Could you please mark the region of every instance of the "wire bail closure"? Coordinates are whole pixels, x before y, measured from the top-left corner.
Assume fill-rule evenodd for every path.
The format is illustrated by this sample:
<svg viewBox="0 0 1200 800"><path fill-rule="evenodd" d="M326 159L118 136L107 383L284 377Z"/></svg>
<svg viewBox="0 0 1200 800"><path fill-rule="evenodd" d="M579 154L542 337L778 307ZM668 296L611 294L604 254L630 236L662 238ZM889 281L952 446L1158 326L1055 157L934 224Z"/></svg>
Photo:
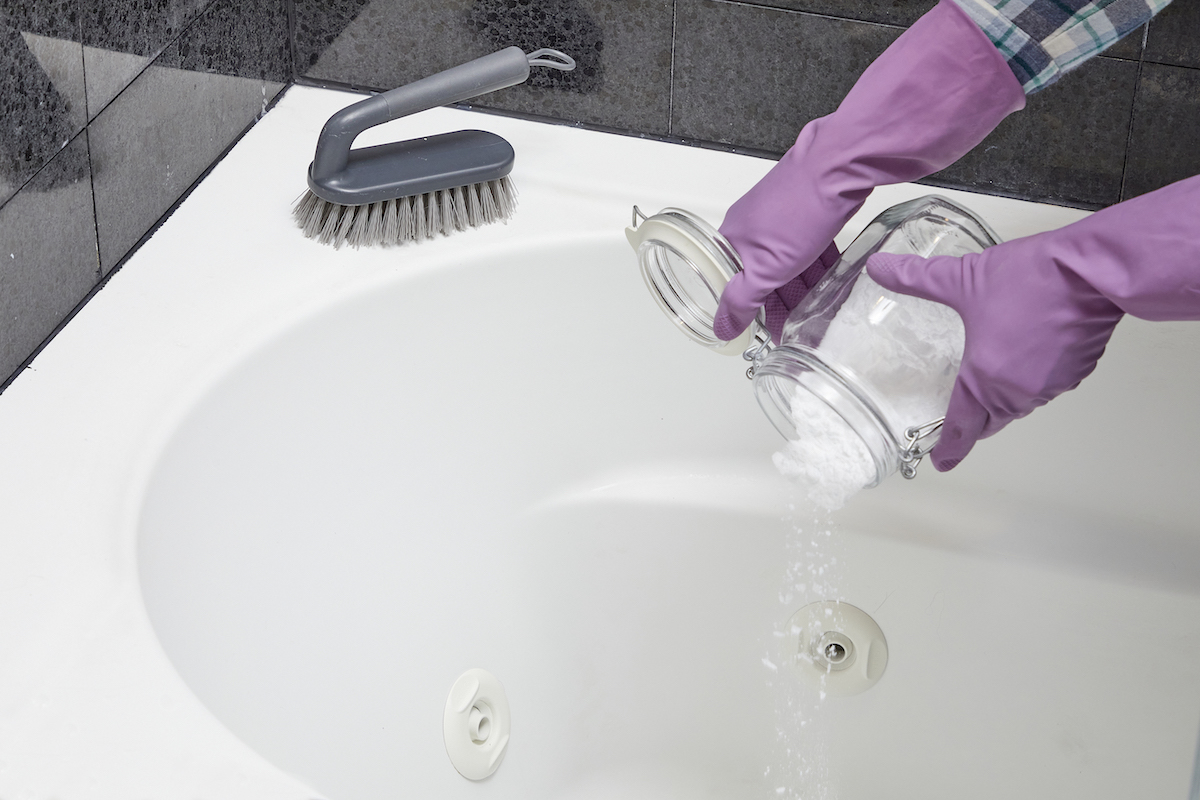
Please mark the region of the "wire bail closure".
<svg viewBox="0 0 1200 800"><path fill-rule="evenodd" d="M905 442L900 454L901 464L899 470L903 477L910 480L916 477L917 468L921 461L933 448L934 444L927 441L930 436L939 431L945 420L943 416L919 426L910 427L905 430Z"/></svg>
<svg viewBox="0 0 1200 800"><path fill-rule="evenodd" d="M756 329L754 333L754 341L742 354L742 358L750 364L746 372L747 379L753 379L757 368L761 360L769 353L772 348L769 334L758 326L756 322L752 322Z"/></svg>

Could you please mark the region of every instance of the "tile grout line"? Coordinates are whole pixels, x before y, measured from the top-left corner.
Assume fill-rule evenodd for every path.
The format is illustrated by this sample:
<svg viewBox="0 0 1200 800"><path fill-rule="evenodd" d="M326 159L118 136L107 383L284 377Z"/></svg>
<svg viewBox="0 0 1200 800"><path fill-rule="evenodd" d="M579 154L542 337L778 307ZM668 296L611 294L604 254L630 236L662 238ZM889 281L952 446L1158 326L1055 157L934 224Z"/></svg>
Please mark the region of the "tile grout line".
<svg viewBox="0 0 1200 800"><path fill-rule="evenodd" d="M93 227L95 235L96 269L96 281L103 280L104 272L100 254L100 237L98 211L96 202L95 179L95 170L92 155L89 127L85 127L83 132L85 137L85 145L87 149L87 153L89 172L89 184L92 210L93 214Z"/></svg>
<svg viewBox="0 0 1200 800"><path fill-rule="evenodd" d="M32 182L55 158L81 135L88 131L92 123L132 86L159 57L202 17L220 0L210 0L194 18L181 28L179 32L152 55L147 57L148 61L108 102L93 115L87 98L87 60L85 54L86 46L83 41L83 20L81 14L77 31L80 54L81 73L84 86L84 123L68 142L24 181L12 194L9 198L0 203L1 210ZM88 151L89 171L92 166L90 144L90 138L87 144Z"/></svg>
<svg viewBox="0 0 1200 800"><path fill-rule="evenodd" d="M1131 100L1130 119L1128 127L1117 202L1124 202L1127 183L1129 164L1133 142L1134 128L1137 111L1137 99L1139 95L1145 59L1145 52L1148 41L1149 21L1143 27L1142 40Z"/></svg>
<svg viewBox="0 0 1200 800"><path fill-rule="evenodd" d="M287 41L290 64L290 72L291 78L289 83L294 84L299 78L299 67L296 42L297 18L295 4L295 0L284 0L285 4L287 21Z"/></svg>
<svg viewBox="0 0 1200 800"><path fill-rule="evenodd" d="M788 15L803 16L846 22L851 22L905 30L913 23L888 22L850 17L802 9L786 8L743 0L708 0L722 5L739 6L764 11L777 12Z"/></svg>
<svg viewBox="0 0 1200 800"><path fill-rule="evenodd" d="M256 116L225 148L218 156L183 192L125 254L121 256L106 273L100 264L100 276L92 287L55 326L50 332L9 376L0 376L0 395L4 392L32 363L43 350L84 307L119 273L127 261L153 236L178 208L261 119ZM270 101L268 111L279 102L294 83L288 83ZM98 246L97 255L99 261Z"/></svg>
<svg viewBox="0 0 1200 800"><path fill-rule="evenodd" d="M100 238L95 186L95 167L93 159L90 138L90 126L92 118L88 96L88 79L84 52L83 21L83 15L79 14L77 33L80 44L79 56L83 86L84 114L84 122L83 131L85 146L87 151L88 175L91 203L93 215L93 225L96 259L96 284L103 280L103 268L100 257Z"/></svg>
<svg viewBox="0 0 1200 800"><path fill-rule="evenodd" d="M150 55L146 56L147 61L129 81L101 108L97 110L95 117L90 116L90 108L89 112L88 125L108 109L173 45L177 43L184 35L218 4L222 0L210 0L204 6L193 18L180 28L176 34ZM83 72L86 86L86 57Z"/></svg>
<svg viewBox="0 0 1200 800"><path fill-rule="evenodd" d="M666 131L667 136L671 136L673 132L673 115L676 49L677 45L678 19L678 0L672 0L671 51L669 73L668 104L668 113Z"/></svg>

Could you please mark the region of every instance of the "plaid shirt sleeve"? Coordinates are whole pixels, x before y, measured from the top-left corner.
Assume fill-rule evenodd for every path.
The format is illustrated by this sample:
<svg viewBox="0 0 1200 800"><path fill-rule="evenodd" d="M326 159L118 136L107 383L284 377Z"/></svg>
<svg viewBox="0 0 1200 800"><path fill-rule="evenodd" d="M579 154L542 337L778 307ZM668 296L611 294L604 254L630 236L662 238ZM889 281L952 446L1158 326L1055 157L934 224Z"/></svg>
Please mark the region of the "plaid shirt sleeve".
<svg viewBox="0 0 1200 800"><path fill-rule="evenodd" d="M1169 0L953 0L957 5L975 21L1003 55L1027 94L1041 90L1087 59L1101 52L1129 33L1137 29L1169 4Z"/></svg>

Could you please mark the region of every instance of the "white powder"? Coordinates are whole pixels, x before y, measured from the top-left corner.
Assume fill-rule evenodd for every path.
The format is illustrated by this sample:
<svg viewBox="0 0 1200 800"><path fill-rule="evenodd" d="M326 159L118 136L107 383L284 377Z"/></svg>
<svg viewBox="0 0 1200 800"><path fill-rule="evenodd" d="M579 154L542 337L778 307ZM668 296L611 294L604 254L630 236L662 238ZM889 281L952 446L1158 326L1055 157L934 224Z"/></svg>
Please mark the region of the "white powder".
<svg viewBox="0 0 1200 800"><path fill-rule="evenodd" d="M908 427L922 425L944 415L962 356L964 331L960 316L947 306L885 290L863 273L828 327L819 349L827 364L858 378L898 439ZM777 468L785 475L798 481L808 492L811 502L822 509L835 510L876 478L876 468L865 443L835 411L807 390L798 389L791 401L791 411L799 436L773 457Z"/></svg>
<svg viewBox="0 0 1200 800"><path fill-rule="evenodd" d="M823 686L815 686L800 678L795 669L797 639L792 617L795 612L813 602L829 600L843 601L842 582L846 562L844 544L836 533L829 515L806 507L793 508L789 520L793 525L785 540L786 566L779 592L780 611L769 637L762 676L774 700L776 736L763 777L779 796L789 800L835 800L838 796L838 781L831 752L835 723L845 711L844 706L823 697Z"/></svg>
<svg viewBox="0 0 1200 800"><path fill-rule="evenodd" d="M773 455L774 463L781 473L799 483L815 506L828 510L839 510L851 496L873 481L876 471L869 452L861 439L838 414L822 401L806 391L797 391L791 401L792 418L802 422L801 439L789 441L782 451Z"/></svg>

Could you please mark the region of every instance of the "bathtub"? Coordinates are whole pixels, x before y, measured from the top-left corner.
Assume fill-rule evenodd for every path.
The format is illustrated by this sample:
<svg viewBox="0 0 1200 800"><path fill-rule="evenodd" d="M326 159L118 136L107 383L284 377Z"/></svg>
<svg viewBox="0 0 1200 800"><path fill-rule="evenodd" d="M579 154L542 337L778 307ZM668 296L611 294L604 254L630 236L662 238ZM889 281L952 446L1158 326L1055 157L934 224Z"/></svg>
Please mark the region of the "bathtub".
<svg viewBox="0 0 1200 800"><path fill-rule="evenodd" d="M336 251L302 238L288 216L322 122L353 96L294 87L0 398L0 798L361 799L397 798L1184 798L1192 773L1200 708L1200 493L1195 490L1200 326L1123 321L1099 369L1082 387L981 445L954 473L890 479L830 516L814 511L770 463L779 439L757 407L741 361L709 354L678 335L649 299L622 234L635 202L648 212L676 204L714 220L771 165L755 158L460 111L436 110L371 132L374 141L472 127L495 131L515 144L520 205L513 221L406 248ZM817 600L839 600L867 612L887 637L888 664L877 684L856 696L823 698L786 664L787 618ZM479 667L503 684L511 716L511 736L495 774L476 782L459 775L444 748L443 712L454 680ZM945 191L1009 238L1067 224L1083 212ZM838 239L843 247L878 211L930 190L908 184L879 190Z"/></svg>

